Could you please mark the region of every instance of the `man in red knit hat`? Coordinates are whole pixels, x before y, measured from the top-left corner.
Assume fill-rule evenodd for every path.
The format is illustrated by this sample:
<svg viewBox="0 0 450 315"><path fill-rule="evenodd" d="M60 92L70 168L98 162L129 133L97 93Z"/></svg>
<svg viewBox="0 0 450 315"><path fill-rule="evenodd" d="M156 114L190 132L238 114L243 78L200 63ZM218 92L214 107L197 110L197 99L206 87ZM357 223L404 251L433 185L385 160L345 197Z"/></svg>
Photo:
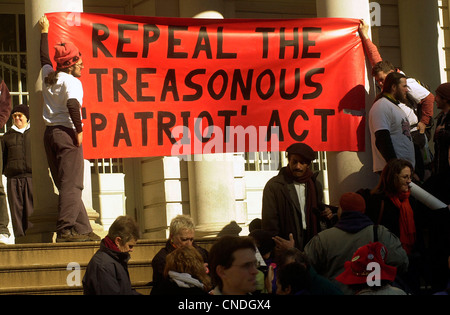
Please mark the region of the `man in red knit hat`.
<svg viewBox="0 0 450 315"><path fill-rule="evenodd" d="M336 283L344 294L353 294L352 289L342 283L336 281L336 277L344 271L344 266L345 262L351 260L354 253L359 247L378 240L388 248L390 255L385 262L398 268L398 273L403 273L407 271L409 261L406 253L402 247L400 240L392 233L388 229L381 225L375 225L365 213L366 207L365 200L359 193L349 192L343 194L340 199L338 214L339 219L335 226L319 233L305 246L305 252L317 273Z"/></svg>
<svg viewBox="0 0 450 315"><path fill-rule="evenodd" d="M83 88L79 79L83 65L81 54L78 49L73 43L65 42L56 43L54 59L57 64L56 71L54 71L48 52L48 37L49 21L44 15L39 22L41 29L41 59L43 82L42 92L44 99L43 117L46 125L44 137L44 144L48 162L54 182L59 192L58 215L56 228L57 236L56 242L70 242L100 240L100 237L93 233L85 207L82 200L83 179L84 171L84 162L82 146L83 134L81 118L81 109L83 97Z"/></svg>

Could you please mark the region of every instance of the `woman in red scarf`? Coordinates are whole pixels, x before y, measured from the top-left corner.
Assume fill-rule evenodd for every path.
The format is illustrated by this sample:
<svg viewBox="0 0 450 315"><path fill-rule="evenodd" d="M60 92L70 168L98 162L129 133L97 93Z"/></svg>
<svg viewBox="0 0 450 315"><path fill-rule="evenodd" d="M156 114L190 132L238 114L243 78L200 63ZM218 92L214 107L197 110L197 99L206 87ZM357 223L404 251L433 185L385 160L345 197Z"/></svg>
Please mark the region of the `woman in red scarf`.
<svg viewBox="0 0 450 315"><path fill-rule="evenodd" d="M379 182L377 186L369 192L361 193L365 198L367 207L365 212L372 220L376 224L383 225L399 238L402 246L408 255L410 262L409 267L408 284L414 292L415 289L420 287L417 265L422 264L417 257L423 257L423 238L421 234L425 223L424 210L423 206L410 195L410 186L413 173L413 167L410 162L402 159L393 159L386 164L381 174Z"/></svg>
<svg viewBox="0 0 450 315"><path fill-rule="evenodd" d="M378 184L376 188L372 190L372 194L379 194L384 195L381 206L377 212L377 216L373 218L376 223L386 226L390 230L399 237L403 247L409 256L416 240L416 229L414 217L414 212L410 202L410 189L409 187L413 173L413 168L410 162L400 159L394 159L387 164L382 173Z"/></svg>

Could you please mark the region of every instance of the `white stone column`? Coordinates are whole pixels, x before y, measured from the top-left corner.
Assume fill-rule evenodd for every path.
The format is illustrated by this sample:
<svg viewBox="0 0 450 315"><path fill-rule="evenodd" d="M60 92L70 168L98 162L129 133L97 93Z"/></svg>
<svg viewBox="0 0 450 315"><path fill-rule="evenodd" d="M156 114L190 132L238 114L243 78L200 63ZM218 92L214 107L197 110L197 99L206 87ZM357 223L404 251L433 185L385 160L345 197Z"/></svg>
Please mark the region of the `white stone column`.
<svg viewBox="0 0 450 315"><path fill-rule="evenodd" d="M192 217L196 225L196 235L200 237L215 236L226 226L231 223L232 228L237 217L234 170L235 168L234 164L235 160L232 153L217 153L213 154L193 155L193 161L188 161L188 175L189 189L190 211ZM197 18L224 18L220 12L224 9L223 1L219 0L210 1L198 0L191 0L180 3L180 16L193 16Z"/></svg>
<svg viewBox="0 0 450 315"><path fill-rule="evenodd" d="M375 95L375 89L374 82L371 76L370 63L366 69L366 104L365 108L366 120L365 143L365 152L350 152L346 151L340 152L327 152L327 166L330 197L330 203L333 205L338 205L339 198L344 193L350 191L355 191L361 188L371 188L376 185L378 178L372 171L372 156L370 142L370 135L368 125L367 117ZM317 13L317 17L330 17L363 19L370 21L369 0L316 0Z"/></svg>
<svg viewBox="0 0 450 315"><path fill-rule="evenodd" d="M190 210L191 215L196 225L196 235L200 237L203 236L215 236L229 223L236 220L236 204L234 176L234 167L232 154L206 154L194 156L197 161L188 161L188 171Z"/></svg>

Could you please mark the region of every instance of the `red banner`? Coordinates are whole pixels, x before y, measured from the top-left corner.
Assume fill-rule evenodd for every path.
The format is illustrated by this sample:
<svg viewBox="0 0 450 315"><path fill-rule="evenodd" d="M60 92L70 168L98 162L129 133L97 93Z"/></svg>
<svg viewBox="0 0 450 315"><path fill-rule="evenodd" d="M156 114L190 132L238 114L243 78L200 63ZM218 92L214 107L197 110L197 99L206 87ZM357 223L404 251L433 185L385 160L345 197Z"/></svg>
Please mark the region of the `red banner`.
<svg viewBox="0 0 450 315"><path fill-rule="evenodd" d="M81 50L84 66L81 79L84 89L83 109L84 155L87 159L100 158L159 156L225 152L281 151L294 142L305 142L318 151L364 151L364 116L365 98L364 77L365 71L363 46L358 35L359 20L328 18L306 19L193 19L189 18L165 18L77 13L50 13L49 43L51 57L56 40L71 41Z"/></svg>

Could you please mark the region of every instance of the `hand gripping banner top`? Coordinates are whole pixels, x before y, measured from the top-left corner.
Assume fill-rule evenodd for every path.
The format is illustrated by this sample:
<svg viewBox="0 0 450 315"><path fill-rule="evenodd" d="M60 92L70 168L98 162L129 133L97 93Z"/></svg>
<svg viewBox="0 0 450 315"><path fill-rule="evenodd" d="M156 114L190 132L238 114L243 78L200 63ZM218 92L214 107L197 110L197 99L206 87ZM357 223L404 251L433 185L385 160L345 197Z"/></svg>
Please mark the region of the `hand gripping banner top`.
<svg viewBox="0 0 450 315"><path fill-rule="evenodd" d="M305 142L318 151L364 151L365 66L363 46L358 35L359 20L335 18L289 19L214 19L168 18L64 12L46 14L50 22L49 37L50 56L54 56L53 47L57 41L71 41L81 50L84 67L80 78L84 89L82 112L84 157L88 159L103 158L162 156L231 152L283 151L292 143Z"/></svg>

